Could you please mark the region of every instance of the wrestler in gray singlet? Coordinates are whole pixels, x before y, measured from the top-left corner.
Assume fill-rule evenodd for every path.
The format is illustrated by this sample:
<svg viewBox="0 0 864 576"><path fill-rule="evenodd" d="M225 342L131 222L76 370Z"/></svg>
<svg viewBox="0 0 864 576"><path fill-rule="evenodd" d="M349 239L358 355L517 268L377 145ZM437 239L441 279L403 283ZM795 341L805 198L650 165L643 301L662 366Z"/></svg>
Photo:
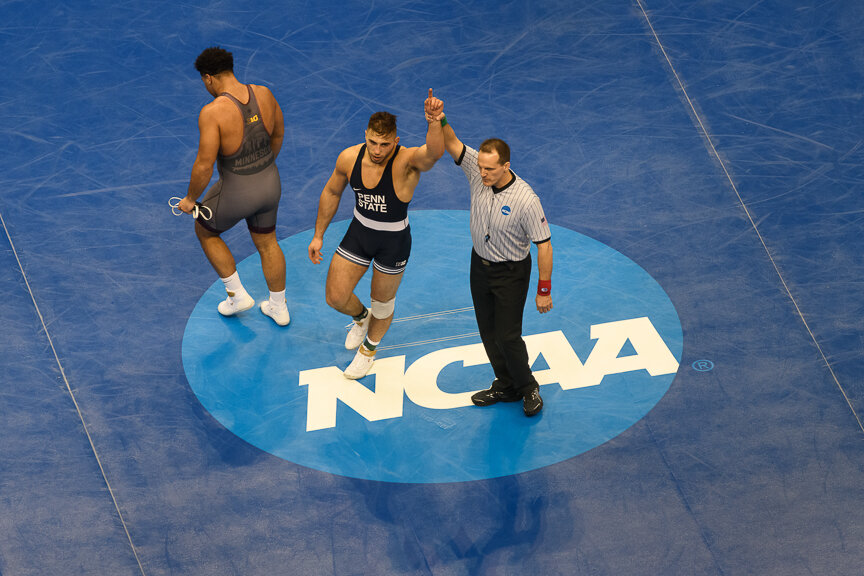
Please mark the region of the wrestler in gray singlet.
<svg viewBox="0 0 864 576"><path fill-rule="evenodd" d="M228 93L220 94L233 101L243 114L244 128L242 143L238 151L230 156L218 155L217 166L220 178L207 192L201 203L212 210L212 218L208 221L199 216L198 221L204 228L215 233L224 232L244 218L250 231L263 234L275 230L278 205L281 195L281 184L273 152L270 145L270 137L261 119L260 110L252 88L247 85L249 96L248 103L244 105Z"/></svg>

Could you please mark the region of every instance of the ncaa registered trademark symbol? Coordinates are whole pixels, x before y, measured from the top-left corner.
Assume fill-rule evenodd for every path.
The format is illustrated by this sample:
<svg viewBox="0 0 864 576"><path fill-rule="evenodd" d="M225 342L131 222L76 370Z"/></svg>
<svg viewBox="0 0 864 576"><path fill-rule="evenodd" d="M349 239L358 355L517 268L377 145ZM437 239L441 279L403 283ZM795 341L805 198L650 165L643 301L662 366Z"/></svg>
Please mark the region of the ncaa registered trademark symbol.
<svg viewBox="0 0 864 576"><path fill-rule="evenodd" d="M714 366L713 362L709 360L701 359L703 360L698 360L692 363L692 368L699 372L707 372L713 370Z"/></svg>

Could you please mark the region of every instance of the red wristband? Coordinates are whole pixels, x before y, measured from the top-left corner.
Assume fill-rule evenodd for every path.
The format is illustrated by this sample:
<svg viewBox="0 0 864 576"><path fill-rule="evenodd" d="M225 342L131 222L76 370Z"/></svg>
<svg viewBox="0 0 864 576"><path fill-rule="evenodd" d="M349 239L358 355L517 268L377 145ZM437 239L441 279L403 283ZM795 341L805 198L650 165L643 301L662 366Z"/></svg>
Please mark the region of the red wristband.
<svg viewBox="0 0 864 576"><path fill-rule="evenodd" d="M538 280L537 294L541 296L549 296L551 293L551 280Z"/></svg>

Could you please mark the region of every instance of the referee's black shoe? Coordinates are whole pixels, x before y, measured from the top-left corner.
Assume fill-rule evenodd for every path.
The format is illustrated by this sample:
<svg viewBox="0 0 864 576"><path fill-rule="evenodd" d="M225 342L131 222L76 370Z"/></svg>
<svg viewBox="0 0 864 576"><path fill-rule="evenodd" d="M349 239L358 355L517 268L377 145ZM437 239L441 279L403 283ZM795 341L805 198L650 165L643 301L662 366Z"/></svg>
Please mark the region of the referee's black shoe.
<svg viewBox="0 0 864 576"><path fill-rule="evenodd" d="M532 390L525 394L523 400L523 410L526 416L534 416L542 410L543 406L543 401L539 393L539 387L530 389Z"/></svg>
<svg viewBox="0 0 864 576"><path fill-rule="evenodd" d="M522 395L515 391L502 390L495 388L493 381L493 386L488 389L477 392L471 398L473 404L477 406L487 406L495 404L499 402L515 402L523 399Z"/></svg>

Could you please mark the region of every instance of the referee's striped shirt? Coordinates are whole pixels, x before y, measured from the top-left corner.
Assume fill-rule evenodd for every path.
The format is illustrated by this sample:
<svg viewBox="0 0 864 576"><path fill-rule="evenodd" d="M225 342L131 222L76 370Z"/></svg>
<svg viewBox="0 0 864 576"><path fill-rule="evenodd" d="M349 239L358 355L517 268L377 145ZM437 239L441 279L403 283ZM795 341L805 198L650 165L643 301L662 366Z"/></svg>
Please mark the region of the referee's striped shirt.
<svg viewBox="0 0 864 576"><path fill-rule="evenodd" d="M551 232L539 199L530 186L511 170L514 177L511 183L500 189L483 185L477 161L479 152L465 144L462 154L456 162L462 169L469 181L471 198L470 203L470 228L474 249L480 257L491 262L520 261L529 255L531 241L538 244L550 240Z"/></svg>

